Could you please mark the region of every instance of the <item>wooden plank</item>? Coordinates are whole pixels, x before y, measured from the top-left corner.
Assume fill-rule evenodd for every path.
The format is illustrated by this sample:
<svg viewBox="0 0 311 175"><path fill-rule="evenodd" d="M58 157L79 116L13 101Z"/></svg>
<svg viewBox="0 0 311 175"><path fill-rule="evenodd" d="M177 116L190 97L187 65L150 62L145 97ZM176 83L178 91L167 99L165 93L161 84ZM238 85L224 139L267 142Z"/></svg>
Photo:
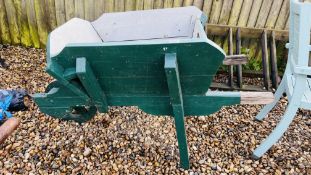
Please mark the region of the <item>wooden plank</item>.
<svg viewBox="0 0 311 175"><path fill-rule="evenodd" d="M1 39L3 44L10 44L11 42L10 32L9 25L7 20L7 16L5 7L4 2L3 0L0 0L0 25Z"/></svg>
<svg viewBox="0 0 311 175"><path fill-rule="evenodd" d="M57 25L56 14L55 4L55 0L46 0L47 6L47 12L48 16L47 18L49 19L47 19L49 26L49 31L51 31L55 29ZM21 0L24 1L26 0Z"/></svg>
<svg viewBox="0 0 311 175"><path fill-rule="evenodd" d="M45 7L44 1L40 0L35 0L35 7L36 15L38 30L38 34L40 42L40 46L44 48L47 42L48 33L48 29L47 24L45 19L46 19L44 7Z"/></svg>
<svg viewBox="0 0 311 175"><path fill-rule="evenodd" d="M259 13L264 0L254 0L252 4L252 7L248 18L247 25L245 26L250 27L255 27L258 16L259 18ZM257 48L255 43L259 41L256 40L252 40L248 39L244 41L243 44L247 48L249 48L249 56L253 58L255 57L256 59L256 50ZM261 36L261 33L258 35ZM241 31L242 33L242 30Z"/></svg>
<svg viewBox="0 0 311 175"><path fill-rule="evenodd" d="M95 20L95 8L94 3L95 5L95 0L85 0L84 2L85 6L84 7L84 11L85 19L89 21L91 21Z"/></svg>
<svg viewBox="0 0 311 175"><path fill-rule="evenodd" d="M271 71L272 83L272 87L276 89L278 88L278 75L277 60L276 45L275 38L275 34L273 31L270 39L270 59Z"/></svg>
<svg viewBox="0 0 311 175"><path fill-rule="evenodd" d="M269 85L270 87L269 83L270 81L269 70L268 63L269 65L268 54L267 38L267 34L266 29L262 34L261 42L262 52L262 60L263 72L264 84L264 88L265 86L266 90L269 90Z"/></svg>
<svg viewBox="0 0 311 175"><path fill-rule="evenodd" d="M218 22L218 24L221 24L226 25L228 22L230 15L231 8L232 6L233 0L227 0L223 2L221 10L220 15ZM220 37L214 37L214 42L226 49L228 47L224 46L223 45L224 41L225 43L226 38ZM226 53L226 50L225 51Z"/></svg>
<svg viewBox="0 0 311 175"><path fill-rule="evenodd" d="M228 24L228 25L232 25L236 26L238 22L239 17L241 10L243 2L243 0L234 0L234 3L233 3L231 12L230 17Z"/></svg>
<svg viewBox="0 0 311 175"><path fill-rule="evenodd" d="M154 9L162 9L164 5L163 2L164 4L163 0L155 0L154 5Z"/></svg>
<svg viewBox="0 0 311 175"><path fill-rule="evenodd" d="M276 29L280 30L285 28L287 18L289 17L289 3L290 5L289 1L285 0L284 0L279 14L276 22L275 29Z"/></svg>
<svg viewBox="0 0 311 175"><path fill-rule="evenodd" d="M208 23L210 16L211 9L213 1L214 0L205 0L203 4L203 12L207 17L207 23ZM203 27L205 27L205 32L207 32L207 24Z"/></svg>
<svg viewBox="0 0 311 175"><path fill-rule="evenodd" d="M224 60L223 61L223 65L237 65L246 64L248 60L248 56L244 55L245 54L242 54L238 55L230 55L226 56Z"/></svg>
<svg viewBox="0 0 311 175"><path fill-rule="evenodd" d="M193 5L200 9L201 11L203 8L203 6L204 0L194 0Z"/></svg>
<svg viewBox="0 0 311 175"><path fill-rule="evenodd" d="M125 9L125 4L124 0L117 0L113 2L115 3L114 6L114 11L117 12L123 12Z"/></svg>
<svg viewBox="0 0 311 175"><path fill-rule="evenodd" d="M76 61L76 73L83 86L86 90L89 96L91 97L95 104L99 112L107 112L108 110L108 104L106 98L106 96L104 92L100 86L94 74L92 69L86 59L87 58L77 58Z"/></svg>
<svg viewBox="0 0 311 175"><path fill-rule="evenodd" d="M270 29L260 28L242 27L232 26L226 25L208 24L207 25L207 34L210 35L226 36L227 35L226 31L228 31L230 27L231 28L233 29L233 32L236 32L237 28L240 28L241 32L241 37L244 38L260 38L263 31L264 30L266 30L268 35L271 35L271 32L274 31L276 40L288 41L288 31L286 30L280 30Z"/></svg>
<svg viewBox="0 0 311 175"><path fill-rule="evenodd" d="M173 6L174 0L164 0L164 8L172 8Z"/></svg>
<svg viewBox="0 0 311 175"><path fill-rule="evenodd" d="M241 35L240 28L238 28L236 32L236 53L237 55L241 54ZM237 79L237 83L238 87L242 88L243 87L242 80L242 65L240 64L241 65L237 65L236 69Z"/></svg>
<svg viewBox="0 0 311 175"><path fill-rule="evenodd" d="M225 25L227 24L229 20L230 14L232 8L233 0L225 0L223 3L219 19L218 24L222 24Z"/></svg>
<svg viewBox="0 0 311 175"><path fill-rule="evenodd" d="M84 9L85 10L84 4L84 0L75 0L75 15L76 17L84 19L85 15Z"/></svg>
<svg viewBox="0 0 311 175"><path fill-rule="evenodd" d="M213 24L217 24L220 16L220 14L222 7L223 0L216 0L218 1L213 1L212 7L211 10L210 18L209 19L209 23Z"/></svg>
<svg viewBox="0 0 311 175"><path fill-rule="evenodd" d="M237 26L247 27L245 26L247 26L247 22L251 12L252 5L254 0L244 0L243 3L240 14L238 19ZM247 48L248 46L249 40L247 39L243 39L242 42L242 47L243 47ZM226 45L226 42L225 43Z"/></svg>
<svg viewBox="0 0 311 175"><path fill-rule="evenodd" d="M284 0L278 0L274 0L271 8L267 19L266 21L265 28L274 28L278 17L282 6L282 4ZM288 0L285 0L286 1Z"/></svg>
<svg viewBox="0 0 311 175"><path fill-rule="evenodd" d="M32 43L35 48L39 48L40 46L40 42L37 28L37 24L35 10L34 0L26 0L26 8L28 20L30 34L32 41Z"/></svg>
<svg viewBox="0 0 311 175"><path fill-rule="evenodd" d="M284 30L289 30L289 25L290 19L289 21L290 17L290 14L287 19L286 23L284 27Z"/></svg>
<svg viewBox="0 0 311 175"><path fill-rule="evenodd" d="M239 26L246 27L248 19L249 18L252 6L254 0L244 0L243 3L243 5L239 16L238 23L237 25Z"/></svg>
<svg viewBox="0 0 311 175"><path fill-rule="evenodd" d="M255 27L258 28L264 28L267 18L271 8L272 4L273 1L269 0L263 0L263 2L260 10L259 13L256 23ZM261 49L259 45L258 47L258 41L252 39L248 47L252 52L250 52L250 57L254 57L259 59L261 56Z"/></svg>
<svg viewBox="0 0 311 175"><path fill-rule="evenodd" d="M227 24L229 20L230 14L232 8L233 2L233 0L225 0L223 3L221 12L220 17L218 23L218 24L225 25ZM225 49L229 47L227 47L228 45L228 37L222 38L224 37L215 37L215 43L216 43L223 47L225 51L226 52L228 51Z"/></svg>
<svg viewBox="0 0 311 175"><path fill-rule="evenodd" d="M74 17L75 15L75 4L74 0L65 0L65 5L66 21L67 21Z"/></svg>
<svg viewBox="0 0 311 175"><path fill-rule="evenodd" d="M193 4L193 0L183 0L183 6L192 6Z"/></svg>
<svg viewBox="0 0 311 175"><path fill-rule="evenodd" d="M105 13L110 13L114 11L114 0L105 0L104 3L104 7L105 11L104 9Z"/></svg>
<svg viewBox="0 0 311 175"><path fill-rule="evenodd" d="M212 6L213 0L204 0L203 7L203 12L209 19L210 15L210 14Z"/></svg>
<svg viewBox="0 0 311 175"><path fill-rule="evenodd" d="M142 4L144 4L144 0L136 0L136 10L143 10L144 5Z"/></svg>
<svg viewBox="0 0 311 175"><path fill-rule="evenodd" d="M153 7L154 1L152 0L144 0L143 8L144 6L144 8L142 9L147 10L153 9Z"/></svg>
<svg viewBox="0 0 311 175"><path fill-rule="evenodd" d="M16 11L17 21L19 28L20 32L20 36L21 44L26 47L30 47L31 46L31 42L29 30L27 18L26 7L25 8L26 3L25 0L14 0L14 4Z"/></svg>
<svg viewBox="0 0 311 175"><path fill-rule="evenodd" d="M6 9L7 18L10 31L10 36L12 45L13 44L19 44L20 42L20 32L17 20L16 12L17 13L12 0L4 0L4 4Z"/></svg>
<svg viewBox="0 0 311 175"><path fill-rule="evenodd" d="M125 11L134 11L136 6L136 5L135 2L136 4L135 0L125 0Z"/></svg>
<svg viewBox="0 0 311 175"><path fill-rule="evenodd" d="M270 10L272 6L272 3L275 1L267 0L263 0L262 6L261 6L258 17L256 23L255 27L258 28L264 28L266 23L266 21L268 17Z"/></svg>
<svg viewBox="0 0 311 175"><path fill-rule="evenodd" d="M57 26L59 26L65 23L66 19L65 11L65 7L64 0L55 0L55 8L56 16Z"/></svg>
<svg viewBox="0 0 311 175"><path fill-rule="evenodd" d="M173 7L181 7L183 4L183 0L174 0Z"/></svg>
<svg viewBox="0 0 311 175"><path fill-rule="evenodd" d="M241 104L268 104L273 102L274 98L273 93L271 92L240 92L241 96Z"/></svg>
<svg viewBox="0 0 311 175"><path fill-rule="evenodd" d="M94 11L95 19L99 18L104 12L104 0L95 0L94 4L95 8Z"/></svg>
<svg viewBox="0 0 311 175"><path fill-rule="evenodd" d="M249 17L247 21L247 27L255 27L256 21L259 14L259 13L263 0L254 0L252 4L252 7L250 12Z"/></svg>

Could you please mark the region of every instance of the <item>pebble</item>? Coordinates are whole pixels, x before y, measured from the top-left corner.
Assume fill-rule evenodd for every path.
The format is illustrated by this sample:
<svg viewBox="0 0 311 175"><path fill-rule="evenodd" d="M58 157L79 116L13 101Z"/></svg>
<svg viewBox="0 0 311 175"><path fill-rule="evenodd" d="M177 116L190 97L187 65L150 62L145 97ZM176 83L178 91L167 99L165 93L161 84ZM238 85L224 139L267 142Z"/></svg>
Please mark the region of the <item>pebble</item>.
<svg viewBox="0 0 311 175"><path fill-rule="evenodd" d="M84 151L83 156L87 157L88 156L91 154L92 150L90 148L86 147Z"/></svg>
<svg viewBox="0 0 311 175"><path fill-rule="evenodd" d="M28 160L30 156L30 154L29 153L25 153L24 158L26 160Z"/></svg>
<svg viewBox="0 0 311 175"><path fill-rule="evenodd" d="M205 163L205 160L201 159L203 160L199 160L199 164L201 164Z"/></svg>

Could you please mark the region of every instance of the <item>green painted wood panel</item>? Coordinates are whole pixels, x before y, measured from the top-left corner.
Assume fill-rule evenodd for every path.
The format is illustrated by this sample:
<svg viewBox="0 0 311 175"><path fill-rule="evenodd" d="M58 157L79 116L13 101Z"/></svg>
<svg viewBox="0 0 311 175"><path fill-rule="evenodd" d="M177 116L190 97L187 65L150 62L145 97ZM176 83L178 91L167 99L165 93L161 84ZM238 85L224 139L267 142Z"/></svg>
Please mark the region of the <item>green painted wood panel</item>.
<svg viewBox="0 0 311 175"><path fill-rule="evenodd" d="M240 103L240 92L220 92L216 94L202 95L183 95L183 100L184 112L185 116L195 116L208 115L218 111L221 107ZM169 95L164 96L148 95L107 95L106 98L109 106L137 106L145 112L150 114L157 115L173 115L172 110L170 99ZM36 94L32 97L39 106L41 111L50 115L54 117L61 118L61 116L54 115L49 113L48 109L54 111L54 108L69 108L73 106L82 106L80 105L92 106L94 105L89 98L82 97L78 96L64 86L58 86L53 90L49 92L54 95L51 96L47 94ZM45 111L41 110L42 107Z"/></svg>
<svg viewBox="0 0 311 175"><path fill-rule="evenodd" d="M168 94L164 87L166 83L165 73L163 68L164 62L164 53L177 53L181 76L181 84L184 94L204 94L208 89L213 77L224 58L224 54L209 44L202 42L195 43L150 44L140 45L133 45L89 46L77 46L67 47L58 55L52 58L53 62L56 62L65 69L75 67L75 58L82 57L86 57L92 67L95 74L99 79L99 82L107 94L121 94L128 93L137 94L141 93L148 94L153 94L156 92Z"/></svg>
<svg viewBox="0 0 311 175"><path fill-rule="evenodd" d="M47 72L60 82L59 84L50 86L60 89L51 96L40 95L34 96L36 103L50 115L54 115L57 111L53 108L59 108L63 110L67 104L67 112L72 106L84 104L88 106L93 106L92 100L87 98L87 93L73 71L76 67L76 58L81 57L85 57L90 64L90 68L93 72L105 94L108 106L137 106L144 111L150 114L159 115L172 115L172 109L168 89L164 66L164 56L168 53L176 53L178 63L180 70L180 83L183 95L184 107L184 111L185 115L208 115L218 110L223 106L236 104L240 103L240 94L231 92L212 95L205 95L210 85L212 79L224 57L223 53L212 45L199 39L196 43L191 40L185 40L185 43L180 42L167 44L169 42L160 43L149 41L141 42L101 43L102 44L74 45L66 47L61 53L54 57L50 57L48 48L48 65ZM73 96L73 100L68 100ZM52 99L53 103L48 100ZM71 80L67 78L71 76Z"/></svg>
<svg viewBox="0 0 311 175"><path fill-rule="evenodd" d="M73 106L94 106L94 97L89 98L85 89L87 87L81 83L75 73L76 65L76 58L85 57L92 71L98 82L105 95L108 106L137 106L147 113L157 115L173 115L164 66L165 60L165 54L176 53L177 60L179 67L179 75L184 104L184 115L207 115L217 111L223 106L236 104L240 103L240 97L239 93L230 92L213 95L205 95L209 87L213 77L221 64L224 57L223 52L215 47L211 42L204 39L184 39L172 42L168 40L160 41L147 41L125 42L104 43L77 45L68 45L62 52L55 56L51 56L49 52L49 43L47 47L47 59L48 63L47 72L59 81L59 83L52 83L48 89L54 88L54 95L41 94L35 95L34 99L39 106L41 111L53 116L61 113L64 119L72 119L72 115L68 114ZM93 111L82 114L73 120L81 121L88 117ZM58 111L54 108L57 108L63 112ZM67 105L67 114L65 111Z"/></svg>

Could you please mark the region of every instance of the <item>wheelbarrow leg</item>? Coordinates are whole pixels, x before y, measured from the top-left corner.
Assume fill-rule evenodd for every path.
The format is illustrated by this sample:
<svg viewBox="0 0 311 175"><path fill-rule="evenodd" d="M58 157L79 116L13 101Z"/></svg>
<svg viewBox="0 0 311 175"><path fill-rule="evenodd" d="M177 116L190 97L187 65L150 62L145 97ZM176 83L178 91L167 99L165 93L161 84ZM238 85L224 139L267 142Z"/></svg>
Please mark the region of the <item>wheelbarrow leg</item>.
<svg viewBox="0 0 311 175"><path fill-rule="evenodd" d="M176 58L176 54L166 54L165 57L165 69L167 81L173 112L176 130L177 136L178 144L180 155L180 161L181 167L185 169L189 169L189 159L187 141L185 129L184 118L184 112L182 94L179 77L178 67Z"/></svg>
<svg viewBox="0 0 311 175"><path fill-rule="evenodd" d="M91 68L86 59L87 58L81 57L83 58L77 58L76 61L76 72L79 79L83 85L83 86L86 90L88 94L94 102L99 112L106 112L108 111L108 107L106 99L106 97L99 84Z"/></svg>

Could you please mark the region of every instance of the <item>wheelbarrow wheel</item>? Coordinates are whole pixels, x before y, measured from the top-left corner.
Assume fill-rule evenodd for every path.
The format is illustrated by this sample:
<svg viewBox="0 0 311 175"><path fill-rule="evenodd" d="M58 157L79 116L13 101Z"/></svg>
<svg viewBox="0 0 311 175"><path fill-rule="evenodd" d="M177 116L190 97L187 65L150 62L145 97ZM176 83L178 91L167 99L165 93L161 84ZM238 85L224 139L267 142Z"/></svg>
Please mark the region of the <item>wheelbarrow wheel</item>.
<svg viewBox="0 0 311 175"><path fill-rule="evenodd" d="M47 93L53 88L58 88L62 86L58 81L54 81L52 82L46 87L45 92L46 93Z"/></svg>
<svg viewBox="0 0 311 175"><path fill-rule="evenodd" d="M80 123L85 122L91 119L97 112L97 108L91 103L89 103L87 99L81 98L77 98L75 94L74 94L64 86L60 83L58 81L54 81L48 85L46 89L46 93L50 94L48 97L44 96L37 96L34 98L39 107L42 112L51 116L57 118L64 120L73 120ZM71 98L71 101L66 100ZM71 82L77 84L77 83L73 81Z"/></svg>
<svg viewBox="0 0 311 175"><path fill-rule="evenodd" d="M63 117L64 120L73 120L80 123L85 122L89 120L96 114L97 108L94 106L74 106L69 108L69 111L66 111L66 113Z"/></svg>

